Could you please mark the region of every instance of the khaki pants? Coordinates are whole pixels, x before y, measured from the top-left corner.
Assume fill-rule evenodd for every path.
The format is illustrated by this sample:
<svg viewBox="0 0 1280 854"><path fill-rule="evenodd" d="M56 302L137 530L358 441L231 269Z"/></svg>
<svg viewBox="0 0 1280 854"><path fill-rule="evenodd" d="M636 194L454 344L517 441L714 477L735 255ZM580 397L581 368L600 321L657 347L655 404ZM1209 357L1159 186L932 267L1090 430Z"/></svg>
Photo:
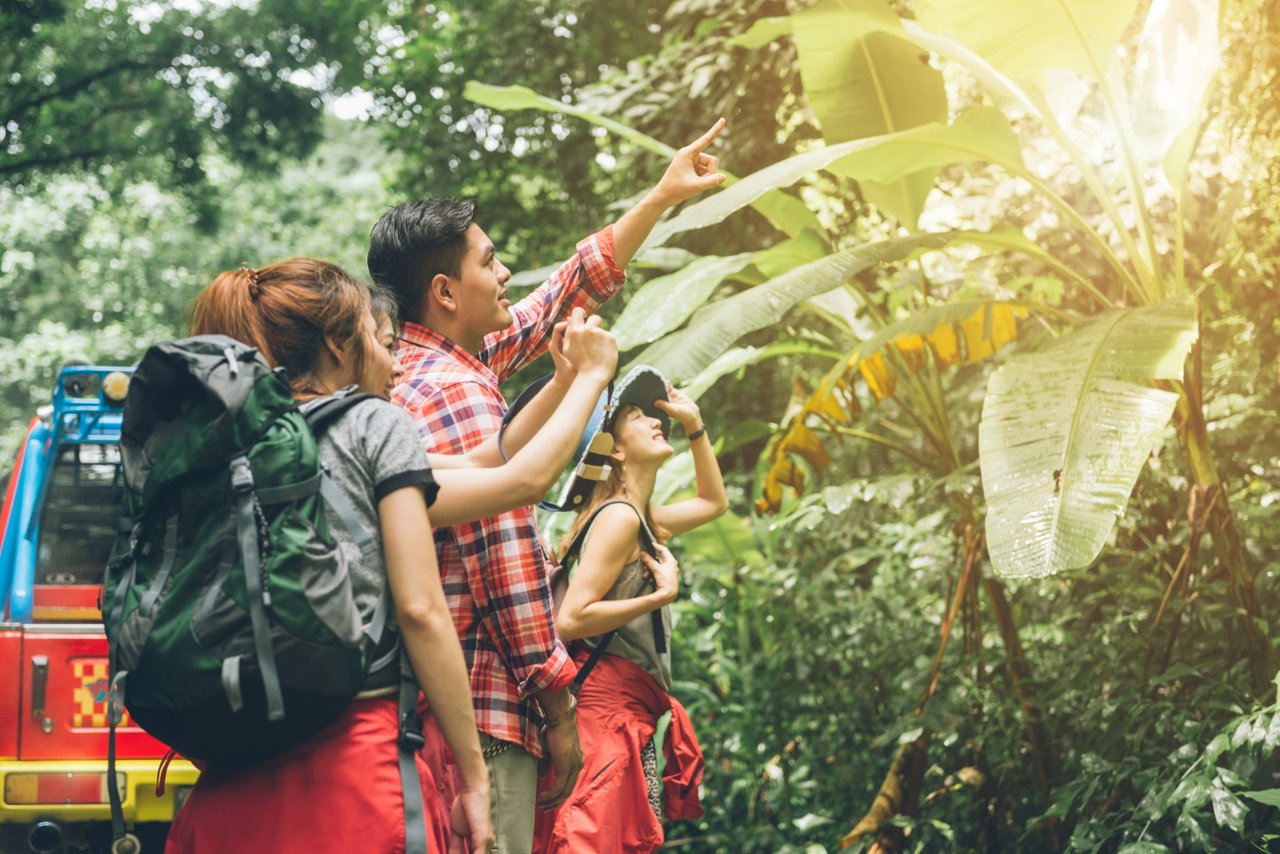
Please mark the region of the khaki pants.
<svg viewBox="0 0 1280 854"><path fill-rule="evenodd" d="M532 850L538 771L538 761L519 746L511 745L486 761L490 779L491 811L497 844L492 849L493 854L528 854ZM481 732L479 736L482 750L488 751L498 741Z"/></svg>

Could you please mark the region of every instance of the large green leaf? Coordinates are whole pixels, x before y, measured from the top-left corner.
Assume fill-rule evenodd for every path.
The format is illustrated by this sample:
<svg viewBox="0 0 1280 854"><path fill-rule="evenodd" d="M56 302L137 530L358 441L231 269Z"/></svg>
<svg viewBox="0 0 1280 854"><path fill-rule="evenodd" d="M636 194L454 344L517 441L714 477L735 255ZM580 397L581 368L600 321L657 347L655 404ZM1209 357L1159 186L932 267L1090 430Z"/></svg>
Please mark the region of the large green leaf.
<svg viewBox="0 0 1280 854"><path fill-rule="evenodd" d="M1126 27L1134 16L1137 0L918 0L914 5L919 22L928 30L953 35L989 61L995 68L1014 79L1027 80L1042 88L1044 71L1055 68L1070 70L1099 82Z"/></svg>
<svg viewBox="0 0 1280 854"><path fill-rule="evenodd" d="M1242 795L1265 805L1276 807L1280 807L1280 789L1267 789L1241 792Z"/></svg>
<svg viewBox="0 0 1280 854"><path fill-rule="evenodd" d="M1181 378L1184 360L1196 334L1192 306L1179 302L1103 313L1092 323L1059 338L1039 351L1014 356L991 375L985 399L979 435L982 478L988 509L986 528L991 562L1000 575L1040 577L1093 562L1125 508L1134 484L1173 410L1178 396L1151 386L1152 380Z"/></svg>
<svg viewBox="0 0 1280 854"><path fill-rule="evenodd" d="M1016 172L1025 172L1017 139L1004 114L992 107L975 107L965 112L949 125L934 123L891 134L829 146L798 154L757 171L719 193L684 209L676 216L658 226L650 237L651 244L660 245L679 233L719 223L770 190L790 185L806 174L829 167L838 162L843 173L859 179L890 183L905 175L931 167L973 160L994 162Z"/></svg>
<svg viewBox="0 0 1280 854"><path fill-rule="evenodd" d="M793 24L791 16L777 16L757 19L748 30L728 40L730 44L750 49L755 49L763 46L783 36L793 34Z"/></svg>
<svg viewBox="0 0 1280 854"><path fill-rule="evenodd" d="M518 288L533 287L541 284L546 281L562 262L559 262L539 268L514 273L506 283L508 287Z"/></svg>
<svg viewBox="0 0 1280 854"><path fill-rule="evenodd" d="M742 253L727 257L709 256L700 258L678 271L649 281L631 295L618 319L612 326L618 341L619 350L624 352L636 346L649 343L678 327L706 301L725 278L739 272L752 263L756 253Z"/></svg>
<svg viewBox="0 0 1280 854"><path fill-rule="evenodd" d="M695 259L679 270L647 282L629 298L621 314L613 325L621 352L652 342L683 324L712 294L725 279L751 266L766 278L773 278L804 263L824 257L829 251L823 238L809 229L798 235L761 251L724 257L708 256Z"/></svg>
<svg viewBox="0 0 1280 854"><path fill-rule="evenodd" d="M731 348L717 358L705 369L682 386L681 390L692 399L696 400L724 376L771 358L792 355L819 356L834 360L840 359L841 353L811 342L800 340L787 340L773 343L764 347L743 347Z"/></svg>
<svg viewBox="0 0 1280 854"><path fill-rule="evenodd" d="M783 241L755 254L751 266L766 278L773 278L801 264L816 260L829 253L830 248L822 236L811 230L807 230L798 235Z"/></svg>
<svg viewBox="0 0 1280 854"><path fill-rule="evenodd" d="M702 256L681 247L646 247L633 258L628 268L642 267L674 270L692 263ZM563 261L558 262L539 268L517 272L506 283L508 287L519 288L534 287L545 282ZM789 245L795 240L809 241L813 239L813 232L807 229L795 238L790 238L777 246Z"/></svg>
<svg viewBox="0 0 1280 854"><path fill-rule="evenodd" d="M805 95L817 118L826 142L835 143L892 133L925 124L945 122L948 114L947 99L941 74L930 66L917 47L907 40L900 20L883 0L822 0L794 15L794 31ZM902 224L914 228L938 171L938 166L900 177L890 184L862 181L863 192L872 203L896 217Z"/></svg>
<svg viewBox="0 0 1280 854"><path fill-rule="evenodd" d="M472 80L464 86L464 97L489 108L500 110L514 110L531 109L573 116L606 129L646 150L667 158L675 157L676 149L617 121L588 110L544 97L523 86L496 86ZM790 236L796 235L808 228L821 228L817 216L798 199L780 192L772 192L758 196L751 205L781 231ZM720 169L726 176L725 186L731 185L738 179L726 170ZM651 240L651 245L661 245Z"/></svg>
<svg viewBox="0 0 1280 854"><path fill-rule="evenodd" d="M1040 109L1022 89L1018 83L995 69L990 63L967 46L951 36L926 30L913 20L901 20L903 31L915 44L941 57L958 63L970 71L978 82L997 105L1004 109L1014 109L1032 116L1040 116Z"/></svg>
<svg viewBox="0 0 1280 854"><path fill-rule="evenodd" d="M734 513L728 513L709 523L688 531L678 536L679 552L690 565L707 566L759 567L765 563L765 559L758 549L748 518Z"/></svg>
<svg viewBox="0 0 1280 854"><path fill-rule="evenodd" d="M669 335L642 351L633 364L651 364L677 384L697 375L742 336L775 323L796 303L840 286L860 271L874 265L900 259L921 248L939 248L956 239L958 232L920 234L883 241L836 253L794 269L774 279L725 299L714 302L696 312L686 327Z"/></svg>
<svg viewBox="0 0 1280 854"><path fill-rule="evenodd" d="M1176 192L1181 192L1186 182L1186 165L1203 116L1207 92L1221 61L1218 33L1219 0L1154 0L1138 40L1134 71L1134 123L1139 151L1148 163L1164 163L1166 173Z"/></svg>

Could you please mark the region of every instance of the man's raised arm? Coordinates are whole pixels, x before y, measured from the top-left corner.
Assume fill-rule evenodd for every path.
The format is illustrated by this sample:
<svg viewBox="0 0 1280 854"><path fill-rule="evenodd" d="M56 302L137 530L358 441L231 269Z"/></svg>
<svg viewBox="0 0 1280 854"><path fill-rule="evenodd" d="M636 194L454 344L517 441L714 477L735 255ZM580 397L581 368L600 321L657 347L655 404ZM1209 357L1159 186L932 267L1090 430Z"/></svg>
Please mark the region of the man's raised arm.
<svg viewBox="0 0 1280 854"><path fill-rule="evenodd" d="M667 211L698 193L721 185L726 177L717 171L718 158L705 152L726 125L722 117L709 130L696 140L678 151L660 180L636 205L616 222L613 229L614 259L619 268L625 269L656 224Z"/></svg>
<svg viewBox="0 0 1280 854"><path fill-rule="evenodd" d="M549 279L511 308L514 323L508 328L485 337L480 357L502 381L545 351L555 324L567 317L575 307L591 313L620 289L625 279L625 269L658 221L669 209L699 193L722 184L725 176L717 172L717 158L705 152L725 126L721 118L705 134L678 151L660 180L638 204L613 224L579 242L576 253L553 272Z"/></svg>

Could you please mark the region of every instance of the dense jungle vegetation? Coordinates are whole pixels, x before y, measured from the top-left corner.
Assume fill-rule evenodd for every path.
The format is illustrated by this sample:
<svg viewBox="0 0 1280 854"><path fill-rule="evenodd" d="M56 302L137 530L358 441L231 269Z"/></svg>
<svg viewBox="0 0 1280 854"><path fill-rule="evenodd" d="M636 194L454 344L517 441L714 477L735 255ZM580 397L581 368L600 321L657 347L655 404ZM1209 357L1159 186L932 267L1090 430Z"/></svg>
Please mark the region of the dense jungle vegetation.
<svg viewBox="0 0 1280 854"><path fill-rule="evenodd" d="M422 193L477 196L481 220L524 287L657 179L670 152L725 115L730 128L716 145L721 167L740 179L667 219L633 266L626 297L604 311L633 361L654 364L699 398L732 491L733 513L676 543L686 582L675 631L677 693L692 712L708 760L704 819L668 828L668 848L696 851L1268 851L1280 846L1280 701L1274 619L1280 595L1280 8L1277 0L572 0L168 2L27 0L0 9L0 377L0 448L7 458L65 358L131 363L150 342L181 333L187 301L220 270L303 253L327 257L362 275L367 232L383 207ZM665 489L678 490L689 460L676 456Z"/></svg>

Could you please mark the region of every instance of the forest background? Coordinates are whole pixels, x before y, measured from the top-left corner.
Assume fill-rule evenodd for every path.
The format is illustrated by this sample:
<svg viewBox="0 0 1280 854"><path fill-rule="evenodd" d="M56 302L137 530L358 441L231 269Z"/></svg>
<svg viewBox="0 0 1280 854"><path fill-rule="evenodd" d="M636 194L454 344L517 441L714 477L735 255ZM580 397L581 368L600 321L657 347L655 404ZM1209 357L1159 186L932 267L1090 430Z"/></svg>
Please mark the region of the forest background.
<svg viewBox="0 0 1280 854"><path fill-rule="evenodd" d="M657 364L699 398L732 493L733 513L676 543L686 582L675 631L677 686L706 750L705 818L668 828L668 848L734 852L865 850L1083 851L1268 850L1280 840L1280 710L1274 650L1280 552L1280 79L1280 3L1275 0L817 0L590 0L477 2L17 0L0 6L0 446L7 459L66 358L131 364L151 342L182 334L189 299L220 270L308 253L363 275L367 232L385 206L423 194L476 196L482 221L523 288L657 179L670 152L725 115L730 126L715 146L723 168L744 179L670 218L633 267L626 298L604 309L632 359ZM669 463L668 493L690 469L683 454Z"/></svg>

